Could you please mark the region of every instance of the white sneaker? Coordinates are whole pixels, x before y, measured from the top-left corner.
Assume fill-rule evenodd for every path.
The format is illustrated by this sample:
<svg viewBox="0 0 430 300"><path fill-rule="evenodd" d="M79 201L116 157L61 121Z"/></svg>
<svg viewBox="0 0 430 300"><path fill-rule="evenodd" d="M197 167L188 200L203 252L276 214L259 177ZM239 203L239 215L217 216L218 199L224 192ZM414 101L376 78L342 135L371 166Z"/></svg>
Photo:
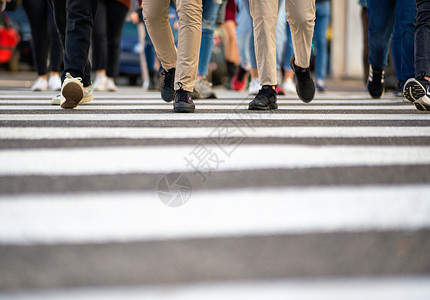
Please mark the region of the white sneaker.
<svg viewBox="0 0 430 300"><path fill-rule="evenodd" d="M116 92L118 89L113 78L109 77L106 77L106 90L112 92Z"/></svg>
<svg viewBox="0 0 430 300"><path fill-rule="evenodd" d="M258 78L253 78L255 79L252 79L249 85L249 94L252 95L257 95L260 89L260 82Z"/></svg>
<svg viewBox="0 0 430 300"><path fill-rule="evenodd" d="M94 90L97 91L105 91L106 89L107 79L106 75L101 73L97 73L96 76L96 78L94 82Z"/></svg>
<svg viewBox="0 0 430 300"><path fill-rule="evenodd" d="M84 103L89 102L92 100L93 100L93 85L91 85L87 87L84 87L84 95L82 99L79 103L80 104ZM54 105L60 105L61 103L61 101L65 101L65 98L60 94L57 95L51 99L51 104Z"/></svg>
<svg viewBox="0 0 430 300"><path fill-rule="evenodd" d="M82 78L78 77L76 78L72 77L70 73L66 73L66 77L63 83L61 91L62 98L60 104L62 108L75 108L79 104L82 99L84 95L84 89L82 83Z"/></svg>
<svg viewBox="0 0 430 300"><path fill-rule="evenodd" d="M48 86L49 90L57 91L61 90L61 80L59 75L57 74L50 77L48 81Z"/></svg>
<svg viewBox="0 0 430 300"><path fill-rule="evenodd" d="M142 86L142 87L144 91L148 91L149 85L149 80L144 80Z"/></svg>
<svg viewBox="0 0 430 300"><path fill-rule="evenodd" d="M283 84L282 86L285 92L288 93L296 93L296 88L295 84L291 78L288 78Z"/></svg>
<svg viewBox="0 0 430 300"><path fill-rule="evenodd" d="M32 87L32 91L46 91L48 88L48 83L47 79L43 78L44 77L39 77L36 81Z"/></svg>

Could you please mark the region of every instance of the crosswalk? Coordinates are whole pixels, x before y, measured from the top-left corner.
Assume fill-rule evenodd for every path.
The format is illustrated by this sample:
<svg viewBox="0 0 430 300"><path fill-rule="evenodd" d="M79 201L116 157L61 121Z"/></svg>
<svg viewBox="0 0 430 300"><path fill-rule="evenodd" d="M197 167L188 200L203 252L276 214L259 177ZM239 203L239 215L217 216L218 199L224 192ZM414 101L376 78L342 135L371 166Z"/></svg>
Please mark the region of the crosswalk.
<svg viewBox="0 0 430 300"><path fill-rule="evenodd" d="M124 88L117 93L98 93L93 101L68 111L49 104L50 93L0 91L0 299L263 299L430 299L430 114L418 111L411 105L389 96L375 101L363 93L326 92L309 104L303 104L294 95L278 97L279 110L264 112L247 111L247 104L251 99L245 94L219 90L218 99L197 100L195 114L174 114L170 104L162 101L157 93Z"/></svg>

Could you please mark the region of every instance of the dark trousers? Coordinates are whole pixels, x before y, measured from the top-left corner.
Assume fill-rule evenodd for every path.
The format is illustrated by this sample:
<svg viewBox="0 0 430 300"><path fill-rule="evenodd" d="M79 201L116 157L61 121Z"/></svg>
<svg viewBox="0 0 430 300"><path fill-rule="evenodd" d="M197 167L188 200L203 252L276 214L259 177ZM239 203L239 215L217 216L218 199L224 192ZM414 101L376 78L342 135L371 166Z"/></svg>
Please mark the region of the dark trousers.
<svg viewBox="0 0 430 300"><path fill-rule="evenodd" d="M27 16L31 28L33 56L37 70L38 75L47 75L47 69L48 53L49 51L50 71L55 72L59 72L63 58L62 46L57 31L53 17L52 11L46 0L23 0L22 4Z"/></svg>
<svg viewBox="0 0 430 300"><path fill-rule="evenodd" d="M106 70L107 76L114 78L118 75L119 69L120 43L122 30L126 15L128 11L127 7L116 0L100 0L98 4L94 27L92 41L93 61L93 66L95 70Z"/></svg>
<svg viewBox="0 0 430 300"><path fill-rule="evenodd" d="M422 74L423 72L430 76L430 15L430 0L416 0L417 12L417 17L415 30L414 35L415 33L415 75L418 76Z"/></svg>
<svg viewBox="0 0 430 300"><path fill-rule="evenodd" d="M84 86L89 86L91 83L91 66L88 57L92 33L98 0L49 0L53 8L54 13L54 17L63 47L64 51L64 71L61 77L63 82L67 71L74 77L81 77Z"/></svg>

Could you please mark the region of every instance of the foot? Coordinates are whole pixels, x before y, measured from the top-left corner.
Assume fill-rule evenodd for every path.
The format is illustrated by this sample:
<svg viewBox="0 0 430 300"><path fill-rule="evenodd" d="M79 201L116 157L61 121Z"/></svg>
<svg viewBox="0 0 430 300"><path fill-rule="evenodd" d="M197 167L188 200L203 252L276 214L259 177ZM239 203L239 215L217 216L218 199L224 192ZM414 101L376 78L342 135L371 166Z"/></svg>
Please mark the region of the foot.
<svg viewBox="0 0 430 300"><path fill-rule="evenodd" d="M283 88L277 85L275 90L277 95L285 95L285 92Z"/></svg>
<svg viewBox="0 0 430 300"><path fill-rule="evenodd" d="M288 93L296 93L296 86L292 79L291 80L290 78L285 81L284 81L283 85L282 85L285 92Z"/></svg>
<svg viewBox="0 0 430 300"><path fill-rule="evenodd" d="M195 106L192 100L191 93L191 92L185 90L181 89L177 90L176 91L174 99L174 112L185 113L190 113L194 112L195 108Z"/></svg>
<svg viewBox="0 0 430 300"><path fill-rule="evenodd" d="M293 55L290 59L289 63L291 68L295 73L297 79L296 90L298 96L303 102L308 103L312 101L314 97L315 93L315 85L310 73L310 68L304 68L300 67L295 64L295 56Z"/></svg>
<svg viewBox="0 0 430 300"><path fill-rule="evenodd" d="M172 69L166 70L163 69L162 74L164 78L161 84L161 95L162 99L166 102L170 102L174 100L175 96L174 84L175 76L175 68L170 68Z"/></svg>
<svg viewBox="0 0 430 300"><path fill-rule="evenodd" d="M47 79L43 77L39 77L36 81L32 87L32 91L46 91L48 88L48 83Z"/></svg>
<svg viewBox="0 0 430 300"><path fill-rule="evenodd" d="M112 92L116 92L118 89L113 78L109 77L107 77L106 84L106 90Z"/></svg>
<svg viewBox="0 0 430 300"><path fill-rule="evenodd" d="M406 99L414 104L418 110L425 111L430 111L430 82L425 79L425 73L417 77L408 79L404 85L403 94Z"/></svg>
<svg viewBox="0 0 430 300"><path fill-rule="evenodd" d="M82 99L79 103L80 104L92 101L93 99L93 85L91 85L87 87L84 87L84 95ZM54 105L60 105L61 103L61 101L65 101L65 98L60 94L57 95L51 99L51 104Z"/></svg>
<svg viewBox="0 0 430 300"><path fill-rule="evenodd" d="M107 76L103 73L97 73L96 76L94 83L94 90L97 91L105 91L106 89L107 80Z"/></svg>
<svg viewBox="0 0 430 300"><path fill-rule="evenodd" d="M260 83L259 78L255 78L253 79L252 79L249 85L249 94L252 95L257 95L260 89Z"/></svg>
<svg viewBox="0 0 430 300"><path fill-rule="evenodd" d="M48 86L49 90L56 91L60 91L61 89L61 79L59 75L52 75L51 77L50 75L48 82Z"/></svg>
<svg viewBox="0 0 430 300"><path fill-rule="evenodd" d="M233 89L237 91L240 91L244 89L246 85L248 79L249 71L248 71L244 68L241 66L239 66L236 73L233 78L231 84Z"/></svg>
<svg viewBox="0 0 430 300"><path fill-rule="evenodd" d="M367 89L372 98L378 99L382 97L385 91L384 85L384 81L385 73L383 69L375 69L370 66L368 82L367 83Z"/></svg>
<svg viewBox="0 0 430 300"><path fill-rule="evenodd" d="M264 85L259 91L257 95L254 99L254 100L249 103L249 105L248 109L251 110L262 110L277 109L278 107L277 103L276 102L277 99L276 92L272 87L268 85Z"/></svg>
<svg viewBox="0 0 430 300"><path fill-rule="evenodd" d="M217 98L217 97L212 88L212 83L210 83L203 77L201 77L196 80L192 97L194 98L192 99L200 99Z"/></svg>
<svg viewBox="0 0 430 300"><path fill-rule="evenodd" d="M316 80L316 87L317 91L321 92L325 92L327 89L327 88L324 81L322 80Z"/></svg>
<svg viewBox="0 0 430 300"><path fill-rule="evenodd" d="M66 73L66 77L63 83L61 91L63 98L60 104L62 108L70 109L71 108L75 108L79 103L82 99L84 95L84 89L82 83L82 78L78 77L76 78L72 77L70 73Z"/></svg>

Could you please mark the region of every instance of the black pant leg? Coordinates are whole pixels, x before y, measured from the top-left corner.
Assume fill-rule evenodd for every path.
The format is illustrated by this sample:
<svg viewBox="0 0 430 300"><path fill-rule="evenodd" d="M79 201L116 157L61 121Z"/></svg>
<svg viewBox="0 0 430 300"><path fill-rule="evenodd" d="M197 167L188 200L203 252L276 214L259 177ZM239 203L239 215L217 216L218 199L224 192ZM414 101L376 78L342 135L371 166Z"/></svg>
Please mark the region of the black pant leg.
<svg viewBox="0 0 430 300"><path fill-rule="evenodd" d="M425 72L429 77L430 75L430 14L430 0L416 0L417 10L417 17L415 31L415 75L418 76Z"/></svg>

